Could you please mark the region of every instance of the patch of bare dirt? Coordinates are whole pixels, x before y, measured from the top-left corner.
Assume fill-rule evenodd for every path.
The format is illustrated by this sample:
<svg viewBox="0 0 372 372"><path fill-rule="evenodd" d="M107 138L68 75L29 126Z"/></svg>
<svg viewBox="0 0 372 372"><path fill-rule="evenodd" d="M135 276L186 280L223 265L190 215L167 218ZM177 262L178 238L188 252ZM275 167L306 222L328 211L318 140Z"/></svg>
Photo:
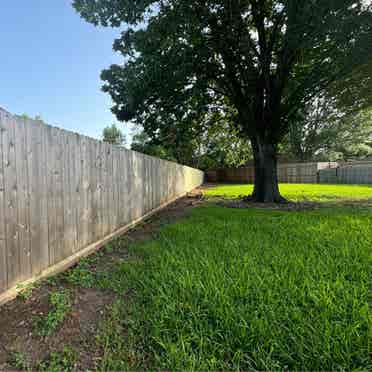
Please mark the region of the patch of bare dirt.
<svg viewBox="0 0 372 372"><path fill-rule="evenodd" d="M64 346L69 345L78 353L79 369L92 369L95 365L95 360L99 357L95 342L95 336L99 322L103 319L105 312L114 299L113 294L93 289L85 289L79 288L71 289L72 307L63 323L52 336L44 337L40 336L35 325L35 318L47 315L50 310L49 295L50 290L58 290L62 288L50 288L46 286L42 286L33 291L31 297L26 300L18 299L0 308L0 371L12 369L11 360L16 353L20 354L25 357L27 364L35 366L53 352L63 351Z"/></svg>

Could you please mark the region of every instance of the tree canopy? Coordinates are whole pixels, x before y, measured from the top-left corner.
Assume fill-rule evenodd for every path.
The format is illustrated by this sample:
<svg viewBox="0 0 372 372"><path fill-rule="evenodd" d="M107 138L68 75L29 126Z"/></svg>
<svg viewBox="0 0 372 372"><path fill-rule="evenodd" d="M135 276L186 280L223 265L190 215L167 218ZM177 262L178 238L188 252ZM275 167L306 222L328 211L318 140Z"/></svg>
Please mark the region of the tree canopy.
<svg viewBox="0 0 372 372"><path fill-rule="evenodd" d="M87 21L105 26L125 26L126 30L114 44L114 49L125 57L124 65L114 65L103 72L104 90L110 94L114 102L113 111L120 120L132 120L143 125L145 131L155 136L160 133L183 132L178 129L186 127L185 131L199 133L201 123L209 116L217 112L233 111L236 117L231 122L241 136L251 141L255 163L255 178L254 199L261 201L281 201L277 182L276 161L278 145L287 134L294 119L307 103L337 82L358 79L356 71L363 71L370 66L372 54L372 4L362 0L162 0L74 0L74 7ZM345 90L343 100L350 100Z"/></svg>
<svg viewBox="0 0 372 372"><path fill-rule="evenodd" d="M334 105L334 101L322 98L319 98L306 106L305 110L299 113L297 119L292 122L288 135L284 139L281 148L281 153L288 159L292 159L296 161L328 161L345 160L353 158L362 158L372 155L372 110L367 109L348 113L337 110Z"/></svg>
<svg viewBox="0 0 372 372"><path fill-rule="evenodd" d="M173 137L159 138L150 138L144 130L135 133L132 138L131 149L137 151L150 155L177 162L204 170L213 169L221 167L236 167L244 165L252 159L252 153L249 141L243 138L230 126L230 122L228 121L211 118L211 120L216 120L213 126L205 125L205 131L199 135L194 137L189 137L188 140L180 141L180 147L177 141ZM178 138L182 138L180 133Z"/></svg>

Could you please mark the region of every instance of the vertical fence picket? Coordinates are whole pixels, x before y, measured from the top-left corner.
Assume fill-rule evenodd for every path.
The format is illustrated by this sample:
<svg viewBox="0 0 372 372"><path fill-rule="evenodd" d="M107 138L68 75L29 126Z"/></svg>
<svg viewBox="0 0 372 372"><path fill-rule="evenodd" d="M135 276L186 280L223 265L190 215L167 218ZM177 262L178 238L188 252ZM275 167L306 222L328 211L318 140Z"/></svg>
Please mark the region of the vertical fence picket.
<svg viewBox="0 0 372 372"><path fill-rule="evenodd" d="M56 150L57 146L55 142L54 128L50 127L46 127L46 155L48 159L47 178L47 195L48 223L49 251L49 265L53 265L56 261L56 256L55 252L57 249L58 244L57 229L57 213L56 192L55 183L56 161ZM35 150L34 155L35 155L34 164L40 160L35 157L39 155ZM37 243L36 236L34 241L35 247ZM37 218L36 212L33 221ZM39 176L35 173L34 178ZM38 233L35 229L35 235ZM35 186L36 182L34 182Z"/></svg>
<svg viewBox="0 0 372 372"><path fill-rule="evenodd" d="M76 134L75 141L76 146L75 151L75 181L74 185L75 191L75 213L76 235L76 243L75 248L77 252L83 248L82 239L82 215L83 191L82 193L83 185L82 156L81 152L82 146L82 142L81 144L82 137Z"/></svg>
<svg viewBox="0 0 372 372"><path fill-rule="evenodd" d="M5 192L5 204L4 208L7 255L7 270L8 274L7 281L10 287L16 284L19 280L21 276L19 238L18 211L17 201L18 193L16 161L15 132L16 119L10 115L5 115L5 122L6 125L2 133L3 145L4 176Z"/></svg>
<svg viewBox="0 0 372 372"><path fill-rule="evenodd" d="M19 118L15 126L15 139L17 182L18 186L17 203L18 228L19 234L20 270L20 279L28 279L31 275L31 259L30 240L29 201L30 194L29 193L28 168L27 157L27 133L26 129L28 124L24 118Z"/></svg>
<svg viewBox="0 0 372 372"><path fill-rule="evenodd" d="M8 288L7 279L7 252L6 241L5 218L5 200L4 169L3 154L4 150L3 143L3 138L2 134L5 129L6 125L5 120L5 114L0 109L0 293Z"/></svg>

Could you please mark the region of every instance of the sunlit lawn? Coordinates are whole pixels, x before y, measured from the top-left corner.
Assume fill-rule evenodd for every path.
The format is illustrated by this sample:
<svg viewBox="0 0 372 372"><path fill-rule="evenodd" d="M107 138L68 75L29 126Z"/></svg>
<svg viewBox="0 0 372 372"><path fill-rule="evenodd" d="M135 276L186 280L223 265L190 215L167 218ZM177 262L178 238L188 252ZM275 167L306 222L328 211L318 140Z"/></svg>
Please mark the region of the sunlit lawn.
<svg viewBox="0 0 372 372"><path fill-rule="evenodd" d="M371 282L372 210L346 207L327 208L311 211L290 212L252 209L232 209L214 205L213 201L193 210L189 217L164 228L156 239L146 243L135 243L130 248L132 253L144 257L142 262L120 264L109 271L103 285L122 293L130 287L136 294L136 301L128 317L127 305L120 300L113 310L113 318L104 332L108 339L120 340L123 321L129 336L124 343L116 341L118 346L109 348L103 360L103 367L107 369L154 368L164 370L337 370L366 369L370 366L369 351L371 321L368 299ZM372 196L372 188L367 186L281 185L282 192L288 199L320 201L367 198ZM229 185L207 190L206 194L233 197L251 192L251 186Z"/></svg>
<svg viewBox="0 0 372 372"><path fill-rule="evenodd" d="M104 253L85 259L75 268L64 275L70 285L108 291L115 296L114 303L98 328L95 341L101 353L97 360L97 370L112 370L219 371L231 370L304 371L366 371L371 369L371 337L372 321L370 308L372 275L372 209L334 205L317 209L290 212L266 209L234 209L215 204L211 197L202 206L193 209L187 217L166 226L149 241L128 243L125 237L119 238L107 247L108 256ZM370 198L372 194L372 187L365 186L280 185L284 196L293 200L329 201ZM220 195L230 198L250 193L251 185L225 185L206 190L207 196ZM127 257L131 258L112 260L112 257Z"/></svg>
<svg viewBox="0 0 372 372"><path fill-rule="evenodd" d="M363 200L372 199L372 185L335 185L313 184L280 184L280 190L283 196L288 199L294 201L303 201L326 202L350 200ZM253 186L248 184L235 184L233 185L219 185L219 186L207 189L204 194L208 197L221 196L228 198L235 198L244 195L252 194Z"/></svg>

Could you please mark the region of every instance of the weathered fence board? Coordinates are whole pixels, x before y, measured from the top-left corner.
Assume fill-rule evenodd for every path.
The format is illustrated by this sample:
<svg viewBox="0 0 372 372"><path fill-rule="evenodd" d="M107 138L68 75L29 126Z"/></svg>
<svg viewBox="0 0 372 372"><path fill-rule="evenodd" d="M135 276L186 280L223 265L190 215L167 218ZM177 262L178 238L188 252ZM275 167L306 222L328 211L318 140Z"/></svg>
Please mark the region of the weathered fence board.
<svg viewBox="0 0 372 372"><path fill-rule="evenodd" d="M1 124L5 121L1 116L6 114L0 111L0 210L1 208L0 215L0 293L7 288L7 251L6 242L5 219L4 211L5 209L5 197L4 170L5 166L3 160L3 154L4 150L3 141L3 133L4 129Z"/></svg>
<svg viewBox="0 0 372 372"><path fill-rule="evenodd" d="M48 156L47 147L47 131L42 131L41 124L31 123L28 119L26 122L27 138L27 166L28 172L27 176L29 184L29 195L30 201L29 205L30 231L30 249L32 274L36 275L44 269L49 266L49 252L48 248L49 244L48 196L48 179L49 175L47 171L47 164L50 160Z"/></svg>
<svg viewBox="0 0 372 372"><path fill-rule="evenodd" d="M152 211L198 186L203 182L204 175L201 171L117 147L35 121L14 116L0 109L0 303L3 301L6 291L23 281L51 272L54 267L65 267L71 258L76 259L93 247L95 247Z"/></svg>
<svg viewBox="0 0 372 372"><path fill-rule="evenodd" d="M19 231L20 266L22 268L21 273L21 279L29 277L31 274L31 261L29 225L29 196L27 170L27 136L25 120L19 120L15 128L16 157L16 175L18 187L17 207L17 211Z"/></svg>
<svg viewBox="0 0 372 372"><path fill-rule="evenodd" d="M3 158L4 162L5 200L4 216L5 216L6 245L7 249L7 281L10 286L15 285L22 277L20 265L19 232L17 204L17 171L16 166L15 137L15 129L16 121L14 117L7 115L6 118L6 124L3 129Z"/></svg>

